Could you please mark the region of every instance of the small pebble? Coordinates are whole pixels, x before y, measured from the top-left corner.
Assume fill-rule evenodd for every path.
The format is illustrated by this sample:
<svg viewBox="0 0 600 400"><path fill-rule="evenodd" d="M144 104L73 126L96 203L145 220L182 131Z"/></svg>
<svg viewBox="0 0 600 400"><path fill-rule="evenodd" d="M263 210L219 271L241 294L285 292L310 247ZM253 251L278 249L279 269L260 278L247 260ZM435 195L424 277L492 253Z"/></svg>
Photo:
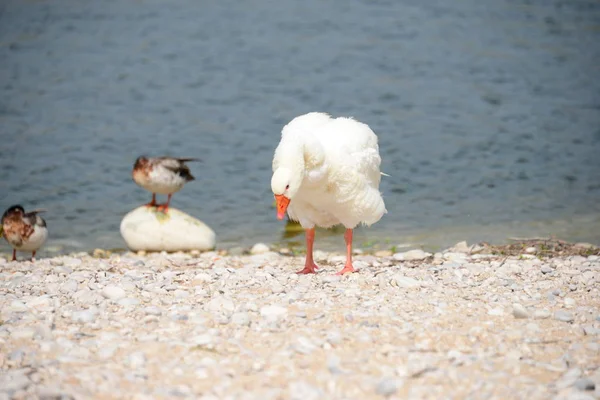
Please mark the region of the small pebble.
<svg viewBox="0 0 600 400"><path fill-rule="evenodd" d="M121 306L126 307L134 306L140 304L140 302L138 299L134 298L123 298L117 301L117 304Z"/></svg>
<svg viewBox="0 0 600 400"><path fill-rule="evenodd" d="M144 366L146 362L146 357L144 353L142 352L135 352L131 354L130 354L128 358L128 362L130 367L133 369L138 369L144 367Z"/></svg>
<svg viewBox="0 0 600 400"><path fill-rule="evenodd" d="M259 254L261 254L269 252L270 250L269 246L263 243L257 243L251 248L250 253L254 255Z"/></svg>
<svg viewBox="0 0 600 400"><path fill-rule="evenodd" d="M17 300L13 300L10 305L10 309L15 312L21 312L28 311L28 307L21 301Z"/></svg>
<svg viewBox="0 0 600 400"><path fill-rule="evenodd" d="M162 314L162 310L159 308L155 306L150 306L145 308L144 309L144 313L148 315L159 316Z"/></svg>
<svg viewBox="0 0 600 400"><path fill-rule="evenodd" d="M328 331L326 335L326 339L330 344L335 345L339 345L342 341L342 337L339 331Z"/></svg>
<svg viewBox="0 0 600 400"><path fill-rule="evenodd" d="M394 378L383 378L377 385L376 390L377 394L382 395L380 396L388 397L394 394L397 390L397 384Z"/></svg>
<svg viewBox="0 0 600 400"><path fill-rule="evenodd" d="M497 307L497 308L490 309L488 312L488 315L495 316L500 316L504 315L504 310L501 308Z"/></svg>
<svg viewBox="0 0 600 400"><path fill-rule="evenodd" d="M513 316L518 319L527 318L529 317L529 313L525 307L518 303L514 303L513 306Z"/></svg>
<svg viewBox="0 0 600 400"><path fill-rule="evenodd" d="M287 313L288 312L287 308L276 305L272 305L268 306L265 306L260 309L260 313L264 318L269 319L278 319L284 317Z"/></svg>
<svg viewBox="0 0 600 400"><path fill-rule="evenodd" d="M574 385L576 388L582 391L594 391L596 386L595 382L591 380L591 379L587 377L584 377L577 380Z"/></svg>
<svg viewBox="0 0 600 400"><path fill-rule="evenodd" d="M573 322L574 318L573 314L567 311L563 310L557 310L554 315L554 319L565 322Z"/></svg>
<svg viewBox="0 0 600 400"><path fill-rule="evenodd" d="M575 304L576 303L574 299L572 298L565 298L564 301L565 306L568 307L573 307Z"/></svg>
<svg viewBox="0 0 600 400"><path fill-rule="evenodd" d="M298 337L294 346L295 351L302 354L310 354L315 350L317 349L317 346L309 339L305 337Z"/></svg>
<svg viewBox="0 0 600 400"><path fill-rule="evenodd" d="M324 394L321 389L305 382L301 381L294 381L289 384L289 397L286 397L290 400L318 400L324 398Z"/></svg>
<svg viewBox="0 0 600 400"><path fill-rule="evenodd" d="M543 309L541 310L536 310L534 313L534 318L537 319L546 319L551 317L551 313L549 310Z"/></svg>
<svg viewBox="0 0 600 400"><path fill-rule="evenodd" d="M73 322L82 323L88 323L92 322L96 319L97 313L97 311L93 309L86 309L88 310L83 310L74 312L71 314L71 318Z"/></svg>
<svg viewBox="0 0 600 400"><path fill-rule="evenodd" d="M546 265L545 265L541 267L541 272L544 274L548 274L553 272L553 269L550 267Z"/></svg>
<svg viewBox="0 0 600 400"><path fill-rule="evenodd" d="M250 323L250 317L248 313L246 312L236 312L238 313L234 313L231 317L231 323L235 325L244 326L248 326Z"/></svg>
<svg viewBox="0 0 600 400"><path fill-rule="evenodd" d="M412 250L405 252L401 253L397 253L393 255L393 259L400 261L415 261L422 260L431 256L432 254L419 249L414 249L416 250Z"/></svg>
<svg viewBox="0 0 600 400"><path fill-rule="evenodd" d="M329 371L332 375L338 375L343 373L343 372L340 367L340 358L334 355L329 355L327 358L327 367Z"/></svg>
<svg viewBox="0 0 600 400"><path fill-rule="evenodd" d="M410 289L413 288L418 288L421 286L420 282L415 279L408 277L400 275L398 275L393 278L393 281L394 285L400 288Z"/></svg>
<svg viewBox="0 0 600 400"><path fill-rule="evenodd" d="M110 285L105 287L104 287L101 292L102 295L106 298L114 301L118 301L120 299L125 297L126 296L126 292L121 288L117 286Z"/></svg>
<svg viewBox="0 0 600 400"><path fill-rule="evenodd" d="M281 293L285 291L284 287L280 284L276 282L271 285L271 290L273 294L277 294Z"/></svg>

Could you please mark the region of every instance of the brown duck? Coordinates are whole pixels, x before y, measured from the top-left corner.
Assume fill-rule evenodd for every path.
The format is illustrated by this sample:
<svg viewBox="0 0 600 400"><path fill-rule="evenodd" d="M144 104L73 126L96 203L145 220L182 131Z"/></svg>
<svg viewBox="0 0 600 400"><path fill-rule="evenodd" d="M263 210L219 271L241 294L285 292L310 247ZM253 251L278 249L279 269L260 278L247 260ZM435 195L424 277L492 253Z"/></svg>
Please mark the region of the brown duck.
<svg viewBox="0 0 600 400"><path fill-rule="evenodd" d="M46 223L44 219L37 214L44 211L39 209L26 212L21 205L13 205L6 210L3 215L1 221L1 225L2 229L0 233L13 248L13 256L12 260L16 261L16 251L28 251L32 252L31 260L34 261L37 250L44 244L48 236L48 231Z"/></svg>
<svg viewBox="0 0 600 400"><path fill-rule="evenodd" d="M172 195L183 188L186 183L195 179L191 173L189 167L184 163L199 160L194 158L150 157L141 156L136 159L133 169L132 174L133 179L138 185L152 193L152 201L146 206L157 206L160 211L167 212ZM158 206L156 201L156 194L168 195L167 203Z"/></svg>

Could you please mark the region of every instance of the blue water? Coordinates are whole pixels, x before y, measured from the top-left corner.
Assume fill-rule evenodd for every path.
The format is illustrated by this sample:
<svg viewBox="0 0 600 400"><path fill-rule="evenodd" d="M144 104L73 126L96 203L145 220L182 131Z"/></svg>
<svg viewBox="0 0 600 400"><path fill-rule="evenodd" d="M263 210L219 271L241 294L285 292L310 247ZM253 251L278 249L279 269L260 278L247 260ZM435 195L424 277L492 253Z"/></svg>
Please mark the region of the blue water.
<svg viewBox="0 0 600 400"><path fill-rule="evenodd" d="M275 218L270 189L271 161L283 125L299 114L316 110L338 115L351 115L366 123L378 134L386 177L380 185L389 211L377 225L357 231L356 242L448 244L461 239L500 241L509 236L553 234L568 239L600 243L600 5L596 0L461 0L333 1L276 2L119 0L92 2L68 0L38 1L4 0L0 5L0 209L19 202L27 208L44 207L51 236L47 246L67 250L125 246L118 232L121 216L151 197L130 180L132 163L139 154L201 157L203 162L190 165L197 179L174 196L172 205L205 221L216 230L220 247L282 240L283 224ZM316 246L343 249L341 235L319 235Z"/></svg>

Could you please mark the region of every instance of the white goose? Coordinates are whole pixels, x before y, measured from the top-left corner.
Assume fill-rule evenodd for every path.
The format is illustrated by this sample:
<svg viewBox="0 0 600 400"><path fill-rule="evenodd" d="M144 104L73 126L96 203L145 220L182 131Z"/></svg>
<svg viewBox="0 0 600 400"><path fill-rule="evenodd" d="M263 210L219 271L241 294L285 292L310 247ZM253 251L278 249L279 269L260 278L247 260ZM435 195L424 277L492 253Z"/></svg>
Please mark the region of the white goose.
<svg viewBox="0 0 600 400"><path fill-rule="evenodd" d="M367 125L350 118L341 117L335 119L324 113L312 112L295 118L283 128L281 140L274 154L271 185L277 204L277 217L282 220L286 211L291 219L299 222L306 231L307 256L304 269L297 273L303 274L314 273L317 267L313 259L313 245L316 226L327 228L342 223L346 227L345 239L347 250L347 260L345 266L337 275L355 271L352 265L352 243L353 229L360 223L370 225L380 220L386 211L384 202L379 191L381 158L379 154L377 135Z"/></svg>

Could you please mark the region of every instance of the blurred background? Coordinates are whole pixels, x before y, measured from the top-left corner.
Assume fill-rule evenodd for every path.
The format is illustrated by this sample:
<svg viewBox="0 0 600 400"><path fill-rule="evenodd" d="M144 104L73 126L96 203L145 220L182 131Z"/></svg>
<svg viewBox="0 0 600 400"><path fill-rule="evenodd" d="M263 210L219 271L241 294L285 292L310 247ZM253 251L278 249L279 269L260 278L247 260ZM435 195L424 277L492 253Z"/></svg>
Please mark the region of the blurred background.
<svg viewBox="0 0 600 400"><path fill-rule="evenodd" d="M370 125L379 138L385 176L381 186L389 213L376 225L356 231L356 247L411 242L441 247L463 239L471 241L502 241L510 236L555 235L563 239L600 243L600 2L593 0L389 0L307 0L300 2L265 1L129 0L2 0L0 6L0 209L19 202L27 209L44 206L51 236L45 248L64 251L125 247L118 231L121 218L130 210L150 200L151 195L133 183L130 169L140 154L200 157L204 162L189 164L196 179L173 197L172 205L208 223L218 234L218 247L246 246L256 242L303 241L302 235L284 239L284 224L276 219L270 187L271 160L283 126L296 116L313 110L352 116ZM343 250L342 235L319 234L317 248ZM10 250L2 239L0 251Z"/></svg>

